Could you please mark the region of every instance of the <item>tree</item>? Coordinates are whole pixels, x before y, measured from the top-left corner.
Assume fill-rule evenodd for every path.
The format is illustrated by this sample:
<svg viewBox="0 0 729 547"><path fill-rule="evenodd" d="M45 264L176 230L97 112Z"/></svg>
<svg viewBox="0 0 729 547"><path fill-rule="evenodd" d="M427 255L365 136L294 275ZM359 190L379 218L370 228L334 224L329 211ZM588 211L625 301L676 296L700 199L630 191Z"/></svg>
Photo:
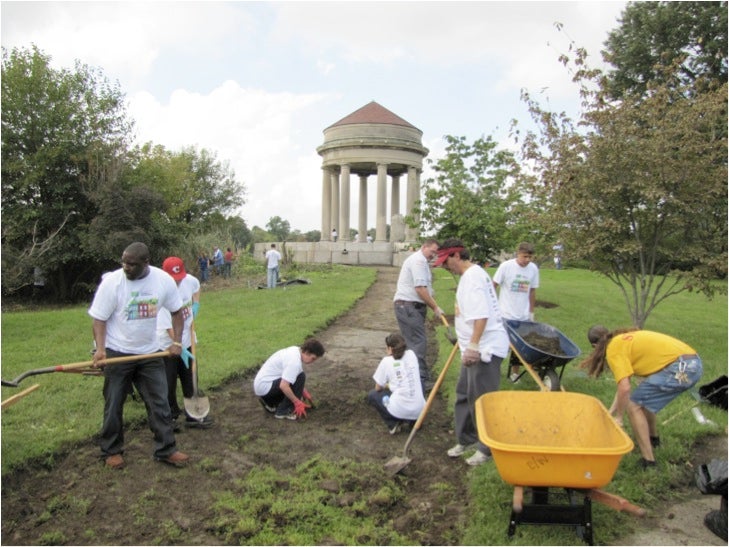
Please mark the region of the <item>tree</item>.
<svg viewBox="0 0 729 547"><path fill-rule="evenodd" d="M273 238L277 241L286 241L288 238L291 231L289 222L278 216L275 216L270 218L266 226L266 228Z"/></svg>
<svg viewBox="0 0 729 547"><path fill-rule="evenodd" d="M426 179L423 186L423 198L415 213L420 215L423 231L432 233L441 240L451 237L459 238L467 245L473 254L482 260L494 256L504 249L512 249L525 232L519 216L515 213L523 202L514 183L519 169L512 152L498 149L491 137L477 139L473 144L469 144L464 137L446 136L446 155L435 162L429 160L436 174L435 178Z"/></svg>
<svg viewBox="0 0 729 547"><path fill-rule="evenodd" d="M650 81L645 94L626 94L619 100L611 100L604 75L585 66L585 52L578 49L574 61L586 106L578 128L566 116L545 111L525 92L524 97L539 128L539 135L527 134L522 151L539 175L531 190L545 212L536 220L563 240L574 258L585 261L593 269L605 275L621 289L634 325L642 328L651 311L666 298L685 290L699 290L710 296L718 287L713 281L727 276L727 207L726 84L700 91L675 70L667 70L667 78Z"/></svg>
<svg viewBox="0 0 729 547"><path fill-rule="evenodd" d="M126 116L124 98L117 85L110 84L99 71L77 62L73 70L56 70L50 67L50 58L34 47L28 50L14 49L9 52L3 48L2 73L2 286L5 293L13 293L32 281L33 268L41 267L51 296L66 300L75 283L88 274L88 263L81 237L96 211L89 194L101 183L117 176L131 126Z"/></svg>
<svg viewBox="0 0 729 547"><path fill-rule="evenodd" d="M647 92L649 83L666 82L673 79L693 92L707 82L723 83L727 81L727 2L651 2L630 2L621 16L620 25L609 34L603 54L604 59L614 67L608 72L606 90L614 99L628 94L643 95ZM674 74L666 76L667 69Z"/></svg>

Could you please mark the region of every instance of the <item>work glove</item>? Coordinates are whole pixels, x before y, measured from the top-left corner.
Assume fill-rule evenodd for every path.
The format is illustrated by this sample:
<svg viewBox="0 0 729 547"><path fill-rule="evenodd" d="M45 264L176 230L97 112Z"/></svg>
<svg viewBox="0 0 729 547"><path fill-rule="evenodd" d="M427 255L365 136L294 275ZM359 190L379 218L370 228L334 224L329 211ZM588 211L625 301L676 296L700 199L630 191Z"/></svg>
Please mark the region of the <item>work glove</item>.
<svg viewBox="0 0 729 547"><path fill-rule="evenodd" d="M441 316L444 315L445 312L439 307L438 306L434 312L434 317L436 320L440 320Z"/></svg>
<svg viewBox="0 0 729 547"><path fill-rule="evenodd" d="M480 362L480 352L476 344L470 344L467 348L462 354L462 364L465 366L470 366L479 362Z"/></svg>
<svg viewBox="0 0 729 547"><path fill-rule="evenodd" d="M535 318L534 313L532 312L530 313L529 314L529 321L534 322Z"/></svg>
<svg viewBox="0 0 729 547"><path fill-rule="evenodd" d="M299 418L306 418L306 409L311 408L309 405L298 399L296 399L294 403L294 411L298 419Z"/></svg>
<svg viewBox="0 0 729 547"><path fill-rule="evenodd" d="M193 302L192 305L192 309L193 319L195 319L197 318L200 306L200 303L198 302Z"/></svg>
<svg viewBox="0 0 729 547"><path fill-rule="evenodd" d="M184 363L186 368L190 369L189 363L190 359L194 359L195 358L193 354L186 348L183 347L180 356Z"/></svg>
<svg viewBox="0 0 729 547"><path fill-rule="evenodd" d="M314 405L313 399L309 391L305 388L303 390L302 396L302 400L310 405L312 409Z"/></svg>

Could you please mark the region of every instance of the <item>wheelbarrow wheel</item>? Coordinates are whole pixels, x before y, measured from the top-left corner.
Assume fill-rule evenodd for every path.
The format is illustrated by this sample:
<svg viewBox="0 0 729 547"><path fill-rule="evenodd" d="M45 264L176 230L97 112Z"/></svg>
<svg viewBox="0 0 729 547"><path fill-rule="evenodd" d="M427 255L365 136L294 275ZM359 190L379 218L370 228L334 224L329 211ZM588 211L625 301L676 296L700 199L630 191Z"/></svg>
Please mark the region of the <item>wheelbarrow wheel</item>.
<svg viewBox="0 0 729 547"><path fill-rule="evenodd" d="M553 368L543 369L542 373L541 378L545 386L550 391L560 391L560 379L558 374Z"/></svg>

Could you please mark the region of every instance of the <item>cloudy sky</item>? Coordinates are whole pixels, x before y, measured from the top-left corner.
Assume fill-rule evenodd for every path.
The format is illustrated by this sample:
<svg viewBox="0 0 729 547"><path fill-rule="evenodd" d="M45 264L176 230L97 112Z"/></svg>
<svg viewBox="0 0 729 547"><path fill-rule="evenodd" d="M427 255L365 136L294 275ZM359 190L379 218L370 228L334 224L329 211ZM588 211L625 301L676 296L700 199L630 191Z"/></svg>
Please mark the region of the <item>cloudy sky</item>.
<svg viewBox="0 0 729 547"><path fill-rule="evenodd" d="M486 134L504 140L511 118L528 124L527 110L518 97L525 88L553 109L577 113L578 91L557 56L568 51L571 41L587 50L596 66L608 32L615 28L626 2L411 2L37 2L3 1L0 5L0 35L3 48L37 46L52 58L54 66L71 68L75 60L100 68L111 81L118 81L127 98L138 142L152 141L173 150L190 145L214 151L220 161L228 161L247 190L246 204L239 212L249 226L264 227L272 216L279 216L303 232L321 228L321 159L315 149L323 143L323 129L373 100L421 129L432 160L443 154L443 135L465 136L471 141ZM352 192L352 226L356 226L357 192ZM370 204L368 226L373 227L375 206Z"/></svg>

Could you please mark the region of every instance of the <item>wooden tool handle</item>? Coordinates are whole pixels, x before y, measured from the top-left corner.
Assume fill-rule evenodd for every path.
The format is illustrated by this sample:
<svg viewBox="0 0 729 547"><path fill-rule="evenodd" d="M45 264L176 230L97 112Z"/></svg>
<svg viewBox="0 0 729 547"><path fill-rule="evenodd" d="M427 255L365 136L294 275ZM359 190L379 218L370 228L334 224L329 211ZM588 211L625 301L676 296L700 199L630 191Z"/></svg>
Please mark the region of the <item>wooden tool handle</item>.
<svg viewBox="0 0 729 547"><path fill-rule="evenodd" d="M163 351L149 354L131 355L108 358L100 362L104 365L129 362L160 357L165 357L171 354L167 351ZM90 367L94 365L94 360L60 365L51 368L56 371L68 371L77 369Z"/></svg>
<svg viewBox="0 0 729 547"><path fill-rule="evenodd" d="M609 493L599 489L591 489L589 492L591 499L618 511L626 512L638 517L643 517L647 514L646 510L629 502L625 499L617 495Z"/></svg>
<svg viewBox="0 0 729 547"><path fill-rule="evenodd" d="M10 397L1 403L1 407L3 410L19 401L19 400L35 390L41 385L39 384L35 384L16 394Z"/></svg>

